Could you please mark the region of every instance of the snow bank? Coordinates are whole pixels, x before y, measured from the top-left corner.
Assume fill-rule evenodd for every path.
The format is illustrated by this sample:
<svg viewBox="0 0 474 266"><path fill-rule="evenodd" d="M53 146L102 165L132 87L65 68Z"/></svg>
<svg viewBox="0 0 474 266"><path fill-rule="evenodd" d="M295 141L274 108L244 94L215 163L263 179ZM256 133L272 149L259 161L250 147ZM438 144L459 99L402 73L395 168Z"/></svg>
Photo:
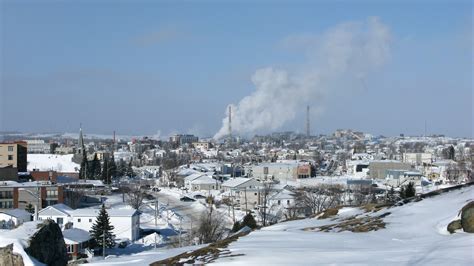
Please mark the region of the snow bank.
<svg viewBox="0 0 474 266"><path fill-rule="evenodd" d="M446 234L440 228L445 228L452 219L457 216L458 212L474 196L474 187L468 187L402 206L382 210L370 215L379 215L388 211L392 213L383 219L387 224L385 229L363 233L341 232L342 233L311 232L301 230L308 227L336 223L331 218L322 220L308 219L283 223L272 226L253 232L233 243L229 247L232 254L243 254L243 256L222 258L217 260L216 264L235 265L256 264L273 265L318 265L322 264L397 265L411 265L415 264L428 265L472 265L474 261L473 249L474 235L466 233ZM340 215L347 216L356 215L361 211L357 209L344 209Z"/></svg>
<svg viewBox="0 0 474 266"><path fill-rule="evenodd" d="M21 255L23 259L25 266L31 266L35 265L37 266L44 265L28 255L24 250L28 245L28 241L31 236L38 230L37 226L40 222L26 222L19 227L13 230L6 230L1 232L0 237L0 247L4 247L8 245L13 243L13 252Z"/></svg>

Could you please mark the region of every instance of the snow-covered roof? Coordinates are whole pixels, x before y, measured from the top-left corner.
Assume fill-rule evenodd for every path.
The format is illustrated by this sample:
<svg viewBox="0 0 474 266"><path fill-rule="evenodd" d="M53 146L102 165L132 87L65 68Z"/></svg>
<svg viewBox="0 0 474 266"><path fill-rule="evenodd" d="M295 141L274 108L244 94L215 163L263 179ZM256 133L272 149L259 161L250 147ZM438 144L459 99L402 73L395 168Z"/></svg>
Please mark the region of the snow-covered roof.
<svg viewBox="0 0 474 266"><path fill-rule="evenodd" d="M237 178L231 179L226 181L221 185L224 187L228 187L232 188L236 187L253 180L254 181L256 180L252 178L245 178L239 177Z"/></svg>
<svg viewBox="0 0 474 266"><path fill-rule="evenodd" d="M194 173L185 177L185 182L190 182L194 180L203 176L204 176L204 174L200 172L195 172L197 173Z"/></svg>
<svg viewBox="0 0 474 266"><path fill-rule="evenodd" d="M208 176L202 176L192 181L191 184L199 185L204 184L216 184L218 181Z"/></svg>
<svg viewBox="0 0 474 266"><path fill-rule="evenodd" d="M75 228L70 228L72 229L67 229L62 232L66 244L77 244L85 242L91 239L90 233L84 230Z"/></svg>
<svg viewBox="0 0 474 266"><path fill-rule="evenodd" d="M44 216L60 215L64 215L69 216L71 211L73 211L73 209L66 205L61 203L53 205L52 205L45 208L39 211L38 214Z"/></svg>
<svg viewBox="0 0 474 266"><path fill-rule="evenodd" d="M134 209L107 209L107 214L108 212L109 217L131 217L140 213ZM83 209L77 209L70 212L71 215L75 217L97 217L101 209L97 209L85 208Z"/></svg>
<svg viewBox="0 0 474 266"><path fill-rule="evenodd" d="M284 189L278 192L272 197L271 198L272 200L276 200L293 199L294 197L294 193L286 189Z"/></svg>
<svg viewBox="0 0 474 266"><path fill-rule="evenodd" d="M8 210L0 211L0 213L3 213L9 215L13 217L19 218L31 216L31 213L27 212L26 210L20 209L16 208L18 209L12 209Z"/></svg>

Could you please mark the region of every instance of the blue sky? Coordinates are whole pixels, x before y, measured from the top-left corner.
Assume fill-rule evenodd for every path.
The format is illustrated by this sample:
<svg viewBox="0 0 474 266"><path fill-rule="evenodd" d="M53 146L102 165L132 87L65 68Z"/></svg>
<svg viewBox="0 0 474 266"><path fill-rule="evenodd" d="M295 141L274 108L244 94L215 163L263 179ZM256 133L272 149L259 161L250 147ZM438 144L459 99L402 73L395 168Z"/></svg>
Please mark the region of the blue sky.
<svg viewBox="0 0 474 266"><path fill-rule="evenodd" d="M80 122L88 132L107 134L115 130L122 134L154 134L159 131L164 135L175 132L193 133L203 136L211 136L220 128L228 104L235 104L255 90L251 77L256 70L267 66L292 70L301 67L306 54L298 47L289 47L284 41L291 36L318 35L339 24L350 21L363 21L375 15L390 29L392 40L389 61L364 80L364 84L353 84L350 93L329 93L323 103L325 110L311 119L313 133L329 133L338 128L351 128L376 134L395 135L402 133L410 135L423 134L426 120L428 133L472 137L473 128L472 1L229 1L222 3L215 1L81 1L6 1L1 2L0 113L0 130L16 130L30 132L76 132ZM281 130L304 131L304 105L296 118L284 125Z"/></svg>

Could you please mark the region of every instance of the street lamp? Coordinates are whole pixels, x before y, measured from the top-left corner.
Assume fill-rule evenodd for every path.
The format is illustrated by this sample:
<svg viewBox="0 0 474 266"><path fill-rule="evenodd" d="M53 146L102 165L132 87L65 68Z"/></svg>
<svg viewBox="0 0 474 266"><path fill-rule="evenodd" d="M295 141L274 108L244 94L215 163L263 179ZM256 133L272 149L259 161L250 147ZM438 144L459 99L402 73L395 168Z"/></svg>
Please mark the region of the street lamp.
<svg viewBox="0 0 474 266"><path fill-rule="evenodd" d="M37 204L34 205L35 209L35 221L39 220L38 219L38 208L41 207L41 202L40 187L37 187L37 193L36 195L32 192L29 190L23 188L19 188L19 190L24 191L28 193L37 199Z"/></svg>

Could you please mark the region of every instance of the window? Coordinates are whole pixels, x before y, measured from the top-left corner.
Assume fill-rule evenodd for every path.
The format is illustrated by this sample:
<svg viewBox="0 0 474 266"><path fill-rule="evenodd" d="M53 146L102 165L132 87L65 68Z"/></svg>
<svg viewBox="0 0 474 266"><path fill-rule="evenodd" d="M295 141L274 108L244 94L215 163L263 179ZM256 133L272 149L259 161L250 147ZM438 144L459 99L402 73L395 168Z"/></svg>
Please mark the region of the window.
<svg viewBox="0 0 474 266"><path fill-rule="evenodd" d="M13 155L8 155L8 160L13 160Z"/></svg>
<svg viewBox="0 0 474 266"><path fill-rule="evenodd" d="M90 224L92 221L92 219L89 219Z"/></svg>
<svg viewBox="0 0 474 266"><path fill-rule="evenodd" d="M81 219L79 218L77 220L79 224L81 221Z"/></svg>
<svg viewBox="0 0 474 266"><path fill-rule="evenodd" d="M257 196L257 193L254 193L255 196Z"/></svg>
<svg viewBox="0 0 474 266"><path fill-rule="evenodd" d="M0 191L0 199L11 199L13 198L13 194L12 191Z"/></svg>
<svg viewBox="0 0 474 266"><path fill-rule="evenodd" d="M290 204L290 200L287 200L287 204L289 205Z"/></svg>
<svg viewBox="0 0 474 266"><path fill-rule="evenodd" d="M63 223L63 218L57 218L57 224L62 225Z"/></svg>
<svg viewBox="0 0 474 266"><path fill-rule="evenodd" d="M281 203L281 201L279 199L277 203L278 203L279 206Z"/></svg>
<svg viewBox="0 0 474 266"><path fill-rule="evenodd" d="M9 152L13 152L14 150L14 146L8 146L8 150Z"/></svg>
<svg viewBox="0 0 474 266"><path fill-rule="evenodd" d="M58 196L58 191L56 190L47 190L47 198L57 198Z"/></svg>

